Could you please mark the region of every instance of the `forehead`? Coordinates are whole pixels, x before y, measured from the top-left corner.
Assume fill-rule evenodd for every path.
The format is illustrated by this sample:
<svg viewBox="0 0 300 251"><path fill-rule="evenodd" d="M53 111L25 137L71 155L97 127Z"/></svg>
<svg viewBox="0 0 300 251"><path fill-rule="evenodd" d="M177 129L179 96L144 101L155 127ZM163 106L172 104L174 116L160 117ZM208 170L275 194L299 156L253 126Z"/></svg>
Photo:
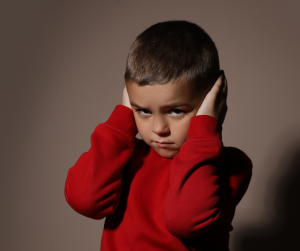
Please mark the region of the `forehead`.
<svg viewBox="0 0 300 251"><path fill-rule="evenodd" d="M161 107L176 103L186 103L193 107L194 103L194 99L190 98L192 97L190 87L186 82L177 82L175 83L169 83L161 85L159 84L153 85L139 86L134 83L127 84L127 88L129 96L131 103L144 108L157 107Z"/></svg>

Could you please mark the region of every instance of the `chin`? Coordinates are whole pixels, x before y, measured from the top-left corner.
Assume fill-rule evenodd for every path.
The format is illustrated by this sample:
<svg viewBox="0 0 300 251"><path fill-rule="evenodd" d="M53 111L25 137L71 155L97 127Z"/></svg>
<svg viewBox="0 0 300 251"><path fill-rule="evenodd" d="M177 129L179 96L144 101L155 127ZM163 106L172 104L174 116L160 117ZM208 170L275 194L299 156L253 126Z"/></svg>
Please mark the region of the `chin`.
<svg viewBox="0 0 300 251"><path fill-rule="evenodd" d="M161 156L165 158L174 158L176 154L177 155L179 152L179 150L167 150L159 149L155 149L157 153Z"/></svg>

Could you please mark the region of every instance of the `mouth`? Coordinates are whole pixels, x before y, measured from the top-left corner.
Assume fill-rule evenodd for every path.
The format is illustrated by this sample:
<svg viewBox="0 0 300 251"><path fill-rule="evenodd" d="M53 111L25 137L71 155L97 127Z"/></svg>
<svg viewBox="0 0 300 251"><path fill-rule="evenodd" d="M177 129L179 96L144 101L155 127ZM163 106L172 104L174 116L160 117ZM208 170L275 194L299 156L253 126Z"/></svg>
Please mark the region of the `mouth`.
<svg viewBox="0 0 300 251"><path fill-rule="evenodd" d="M163 142L155 141L155 142L159 147L163 148L167 148L172 144L174 143L168 142Z"/></svg>

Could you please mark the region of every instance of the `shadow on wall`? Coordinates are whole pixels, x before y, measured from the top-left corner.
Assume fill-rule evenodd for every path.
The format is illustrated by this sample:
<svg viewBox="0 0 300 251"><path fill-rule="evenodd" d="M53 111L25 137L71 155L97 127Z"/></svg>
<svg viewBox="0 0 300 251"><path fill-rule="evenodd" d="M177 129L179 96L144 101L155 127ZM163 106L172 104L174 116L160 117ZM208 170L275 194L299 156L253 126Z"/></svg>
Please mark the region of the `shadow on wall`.
<svg viewBox="0 0 300 251"><path fill-rule="evenodd" d="M284 149L284 154L280 156L279 161L276 165L275 171L281 173L277 178L272 181L273 183L271 187L267 187L267 191L266 196L272 196L270 201L267 197L266 200L266 208L275 213L270 224L262 227L254 226L242 228L236 236L235 243L236 250L241 251L279 251L300 250L300 233L299 229L300 225L300 139L299 139L293 143L289 142L289 146ZM274 146L282 149L282 141L277 141L278 144ZM276 151L272 158L277 158ZM297 131L295 135L300 135ZM268 213L266 209L266 218ZM290 136L293 132L289 132ZM278 173L273 175L278 175Z"/></svg>

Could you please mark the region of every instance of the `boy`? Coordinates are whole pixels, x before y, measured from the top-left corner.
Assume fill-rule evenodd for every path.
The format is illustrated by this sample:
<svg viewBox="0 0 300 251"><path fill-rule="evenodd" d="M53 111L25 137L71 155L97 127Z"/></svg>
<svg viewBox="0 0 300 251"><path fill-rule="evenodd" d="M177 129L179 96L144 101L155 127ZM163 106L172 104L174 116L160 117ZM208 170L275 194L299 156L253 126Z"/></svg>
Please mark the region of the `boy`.
<svg viewBox="0 0 300 251"><path fill-rule="evenodd" d="M223 146L221 131L226 112L227 82L223 71L220 71L218 53L214 43L205 31L195 24L185 21L169 21L153 25L138 36L132 45L128 56L125 77L125 85L122 105L117 105L107 121L98 125L91 137L91 147L88 152L83 153L75 164L69 171L65 186L65 197L70 206L80 214L95 219L106 218L102 238L101 251L154 250L182 251L187 250L229 250L229 232L233 229L231 225L236 206L244 195L251 179L252 163L245 153L236 148ZM135 138L138 131L143 139Z"/></svg>

